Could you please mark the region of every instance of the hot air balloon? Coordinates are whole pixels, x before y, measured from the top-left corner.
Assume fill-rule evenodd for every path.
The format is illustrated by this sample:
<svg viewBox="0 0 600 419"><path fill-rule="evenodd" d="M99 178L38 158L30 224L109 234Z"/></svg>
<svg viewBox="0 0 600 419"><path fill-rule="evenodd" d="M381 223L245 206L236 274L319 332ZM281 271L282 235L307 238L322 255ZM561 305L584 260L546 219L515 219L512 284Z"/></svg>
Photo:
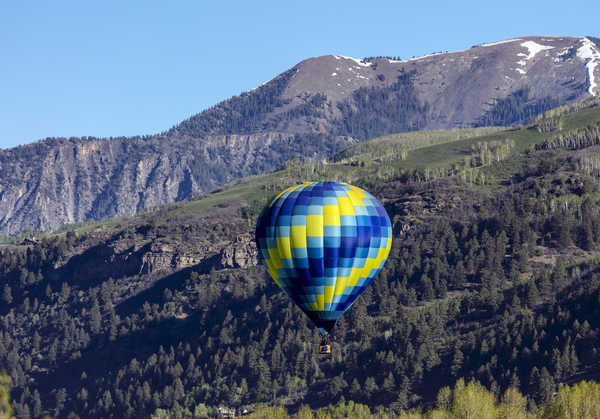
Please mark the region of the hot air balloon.
<svg viewBox="0 0 600 419"><path fill-rule="evenodd" d="M264 262L270 275L281 289L291 298L319 329L323 337L321 344L321 353L330 353L329 334L342 314L353 304L383 267L391 248L392 238L391 223L386 211L379 201L366 191L346 183L334 182L309 182L286 189L276 196L264 209L258 219L256 231L256 240L261 258Z"/></svg>

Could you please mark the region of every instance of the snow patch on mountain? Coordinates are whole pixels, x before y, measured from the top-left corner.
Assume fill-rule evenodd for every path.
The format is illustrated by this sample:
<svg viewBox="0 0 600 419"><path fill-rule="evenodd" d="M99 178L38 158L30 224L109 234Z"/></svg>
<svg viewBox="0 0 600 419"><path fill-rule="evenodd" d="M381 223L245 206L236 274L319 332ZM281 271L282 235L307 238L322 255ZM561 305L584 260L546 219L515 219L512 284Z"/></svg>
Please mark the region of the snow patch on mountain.
<svg viewBox="0 0 600 419"><path fill-rule="evenodd" d="M522 40L519 38L514 38L516 39L512 39L504 40L490 43L486 43L479 45L482 47L489 47L497 45L519 41Z"/></svg>
<svg viewBox="0 0 600 419"><path fill-rule="evenodd" d="M526 66L528 61L532 59L540 52L544 50L547 50L555 48L552 46L542 45L537 43L533 41L526 41L520 44L523 47L527 48L528 52L527 54L523 53L518 53L517 56L524 58L520 60L516 63L522 67ZM526 70L518 68L515 70L522 74L526 74Z"/></svg>
<svg viewBox="0 0 600 419"><path fill-rule="evenodd" d="M364 62L361 60L356 58L345 56L338 55L334 55L335 59L339 60L342 59L351 60L353 61L360 66L364 67L368 67L372 66L372 63L370 62Z"/></svg>
<svg viewBox="0 0 600 419"><path fill-rule="evenodd" d="M521 43L521 47L522 46L528 49L528 54L525 59L527 61L531 60L533 58L540 52L544 50L549 50L555 48L552 46L542 45L537 43L533 41L528 41Z"/></svg>
<svg viewBox="0 0 600 419"><path fill-rule="evenodd" d="M594 96L599 94L595 91L597 87L597 81L595 77L595 72L596 68L600 63L600 52L593 42L587 38L583 38L581 41L583 45L577 49L577 56L586 63L586 67L588 71L589 85L588 92Z"/></svg>

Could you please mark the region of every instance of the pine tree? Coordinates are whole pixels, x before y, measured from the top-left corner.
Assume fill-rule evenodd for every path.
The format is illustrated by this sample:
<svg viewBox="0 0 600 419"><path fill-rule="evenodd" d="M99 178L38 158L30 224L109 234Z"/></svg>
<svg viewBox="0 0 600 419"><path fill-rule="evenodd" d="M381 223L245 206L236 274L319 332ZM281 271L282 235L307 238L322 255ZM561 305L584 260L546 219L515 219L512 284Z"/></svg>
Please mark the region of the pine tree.
<svg viewBox="0 0 600 419"><path fill-rule="evenodd" d="M41 337L40 336L37 330L36 329L33 336L32 345L33 343L33 348L36 352L40 350Z"/></svg>
<svg viewBox="0 0 600 419"><path fill-rule="evenodd" d="M407 304L409 307L413 307L417 305L418 300L417 298L417 294L414 288L410 288L407 293Z"/></svg>
<svg viewBox="0 0 600 419"><path fill-rule="evenodd" d="M67 393L65 388L61 388L57 391L56 396L56 416L58 416L60 411L64 408L64 404L66 400L67 396Z"/></svg>
<svg viewBox="0 0 600 419"><path fill-rule="evenodd" d="M33 395L33 416L36 417L40 416L42 412L42 404L41 402L40 395L37 389L35 389Z"/></svg>
<svg viewBox="0 0 600 419"><path fill-rule="evenodd" d="M593 250L595 246L594 239L593 228L591 219L583 219L583 227L581 243L581 247L585 250L589 251Z"/></svg>
<svg viewBox="0 0 600 419"><path fill-rule="evenodd" d="M396 383L393 375L391 371L384 380L382 386L382 390L389 392L390 392L395 389Z"/></svg>
<svg viewBox="0 0 600 419"><path fill-rule="evenodd" d="M69 298L71 291L71 289L67 282L63 282L61 287L60 296L60 297L63 302L67 300Z"/></svg>
<svg viewBox="0 0 600 419"><path fill-rule="evenodd" d="M58 344L58 340L55 338L49 349L48 357L51 362L54 363L55 363L57 358Z"/></svg>
<svg viewBox="0 0 600 419"><path fill-rule="evenodd" d="M455 271L451 281L450 286L455 289L461 289L466 281L466 275L464 267L462 260L459 260L456 265Z"/></svg>
<svg viewBox="0 0 600 419"><path fill-rule="evenodd" d="M570 346L569 357L570 360L569 365L569 371L571 375L575 374L577 372L579 365L579 359L576 352L575 348L575 344Z"/></svg>
<svg viewBox="0 0 600 419"><path fill-rule="evenodd" d="M364 390L368 396L370 396L374 394L374 393L378 391L378 387L373 377L369 377L365 380L364 389Z"/></svg>
<svg viewBox="0 0 600 419"><path fill-rule="evenodd" d="M422 296L423 299L428 301L433 299L435 296L434 292L433 285L430 279L427 275L423 274L420 279L420 285Z"/></svg>
<svg viewBox="0 0 600 419"><path fill-rule="evenodd" d="M451 367L451 373L453 377L458 377L459 373L462 368L464 357L463 353L457 345L455 348L454 354Z"/></svg>
<svg viewBox="0 0 600 419"><path fill-rule="evenodd" d="M362 393L362 388L359 383L357 379L358 378L354 378L351 384L350 389L350 394L354 399L358 399L361 397Z"/></svg>
<svg viewBox="0 0 600 419"><path fill-rule="evenodd" d="M561 257L559 257L555 265L550 278L552 283L556 289L561 289L565 285L567 277L566 266L564 259Z"/></svg>
<svg viewBox="0 0 600 419"><path fill-rule="evenodd" d="M111 392L108 390L106 390L103 395L102 400L102 405L104 410L108 412L111 408L113 406L113 402Z"/></svg>
<svg viewBox="0 0 600 419"><path fill-rule="evenodd" d="M100 308L97 300L94 296L92 304L92 307L90 311L90 328L93 333L96 334L100 332L101 328L102 317L100 312Z"/></svg>
<svg viewBox="0 0 600 419"><path fill-rule="evenodd" d="M527 304L530 308L534 307L537 302L539 298L539 292L535 283L535 281L531 280L527 283Z"/></svg>
<svg viewBox="0 0 600 419"><path fill-rule="evenodd" d="M343 377L339 375L336 375L331 381L329 387L329 394L332 399L336 399L339 395L343 394L344 391L348 386L347 382L343 379Z"/></svg>
<svg viewBox="0 0 600 419"><path fill-rule="evenodd" d="M2 299L2 300L5 304L9 305L11 304L13 300L11 287L6 283L3 288Z"/></svg>
<svg viewBox="0 0 600 419"><path fill-rule="evenodd" d="M409 396L411 390L410 379L406 376L405 375L400 386L397 397L396 401L398 402L401 408L405 408L408 406L408 402Z"/></svg>
<svg viewBox="0 0 600 419"><path fill-rule="evenodd" d="M555 216L552 221L556 223L557 237L557 241L560 249L564 249L568 247L571 243L570 218L568 215L563 215L559 216Z"/></svg>
<svg viewBox="0 0 600 419"><path fill-rule="evenodd" d="M540 374L539 387L537 394L537 402L543 404L547 404L552 398L555 388L555 384L554 380L545 367L543 367Z"/></svg>
<svg viewBox="0 0 600 419"><path fill-rule="evenodd" d="M531 371L530 373L528 385L528 393L532 394L536 394L538 392L540 385L540 374L538 368L534 366Z"/></svg>

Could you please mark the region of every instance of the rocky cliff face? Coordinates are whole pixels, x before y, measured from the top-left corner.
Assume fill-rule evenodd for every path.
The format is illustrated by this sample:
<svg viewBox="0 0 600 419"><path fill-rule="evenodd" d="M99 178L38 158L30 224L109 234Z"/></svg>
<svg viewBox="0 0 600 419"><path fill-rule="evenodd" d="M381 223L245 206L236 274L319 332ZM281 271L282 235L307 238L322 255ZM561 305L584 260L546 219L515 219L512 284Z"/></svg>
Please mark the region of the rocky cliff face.
<svg viewBox="0 0 600 419"><path fill-rule="evenodd" d="M60 261L55 265L53 275L58 280L77 278L82 281L98 282L110 278L117 279L131 277L138 275L148 275L158 273L169 273L200 264L210 259L220 251L219 247L200 245L189 246L185 247L162 241L163 240L155 238L151 241L144 241L131 246L124 246L122 242L104 239L97 245L85 248L83 251L70 255L69 259Z"/></svg>
<svg viewBox="0 0 600 419"><path fill-rule="evenodd" d="M291 158L298 156L320 159L358 141L389 133L419 129L434 129L487 124L512 124L522 122L548 108L600 93L600 42L594 38L551 38L527 37L477 46L465 51L440 54L405 60L381 58L365 61L339 56L325 56L306 60L262 86L217 105L160 135L146 137L106 139L84 138L50 139L29 145L0 151L0 235L11 235L27 230L49 230L64 224L131 214L152 206L185 199L238 178L273 170Z"/></svg>
<svg viewBox="0 0 600 419"><path fill-rule="evenodd" d="M183 222L181 218L169 221L157 228L143 224L143 218L134 219L138 224L124 232L107 231L82 235L80 242L55 261L47 270L47 275L57 281L80 282L92 285L112 278L116 280L137 278L148 284L163 276L172 274L191 268L200 273L207 273L213 270L240 268L246 269L258 265L258 252L252 236L247 232L248 226L234 217L220 217L213 214L209 217L194 218L188 228L178 228ZM7 252L19 253L26 259L28 254L38 254L40 248L49 245L43 240L25 240L19 245L0 248L0 256ZM216 240L208 234L204 227L215 228L209 222L216 220L221 225L226 227L227 233L220 233Z"/></svg>
<svg viewBox="0 0 600 419"><path fill-rule="evenodd" d="M292 134L272 132L249 135L211 135L201 139L161 136L153 137L104 140L98 139L73 139L51 140L0 152L0 235L11 235L27 230L44 230L53 229L65 224L133 214L145 208L189 198L195 194L213 189L234 179L273 170L292 157L304 154L302 144L297 142ZM338 150L352 143L351 138L332 138L331 150Z"/></svg>
<svg viewBox="0 0 600 419"><path fill-rule="evenodd" d="M240 235L232 243L221 250L218 267L223 268L240 268L244 269L258 265L258 251L254 239L249 235Z"/></svg>

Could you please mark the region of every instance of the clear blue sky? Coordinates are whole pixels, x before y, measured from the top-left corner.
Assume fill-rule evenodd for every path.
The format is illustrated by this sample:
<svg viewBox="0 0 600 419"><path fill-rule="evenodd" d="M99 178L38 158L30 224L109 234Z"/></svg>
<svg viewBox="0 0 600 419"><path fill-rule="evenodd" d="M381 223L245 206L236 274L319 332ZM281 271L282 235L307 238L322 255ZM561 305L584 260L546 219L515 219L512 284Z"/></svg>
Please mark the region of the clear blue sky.
<svg viewBox="0 0 600 419"><path fill-rule="evenodd" d="M600 36L600 1L594 1L441 1L247 1L56 1L4 2L0 11L0 147L5 148L51 136L113 136L157 133L167 129L182 120L226 98L252 88L308 57L334 53L357 57L380 55L411 57L438 51L466 49L475 44L528 35Z"/></svg>

